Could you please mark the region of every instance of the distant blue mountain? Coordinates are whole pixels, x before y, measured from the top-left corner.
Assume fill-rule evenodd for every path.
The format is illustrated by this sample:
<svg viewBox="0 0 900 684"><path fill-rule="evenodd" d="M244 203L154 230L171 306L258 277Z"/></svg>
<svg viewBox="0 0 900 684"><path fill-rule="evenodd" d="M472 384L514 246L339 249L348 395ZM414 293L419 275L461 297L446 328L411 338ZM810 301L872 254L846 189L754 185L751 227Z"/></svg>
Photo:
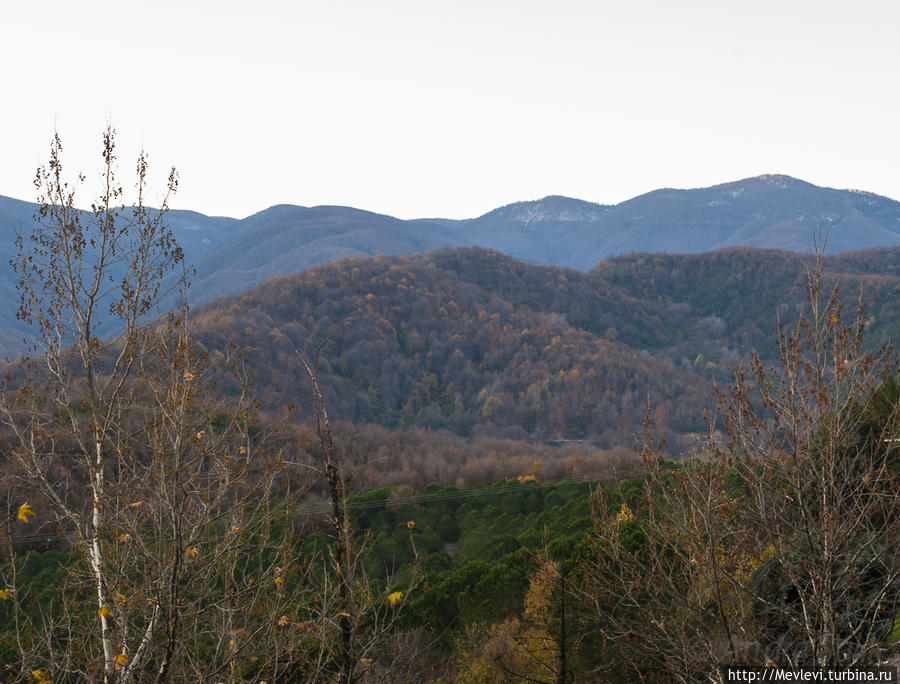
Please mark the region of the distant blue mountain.
<svg viewBox="0 0 900 684"><path fill-rule="evenodd" d="M472 220L450 223L466 243L491 247L518 258L535 259L583 270L591 269L599 260L634 251L656 253L700 253L728 247L749 246L806 252L820 234L826 238L828 254L900 243L900 202L866 192L823 188L783 175L766 175L707 188L686 190L659 189L613 206L601 205L560 197L508 205Z"/></svg>
<svg viewBox="0 0 900 684"><path fill-rule="evenodd" d="M192 301L198 303L243 290L269 278L351 256L402 255L450 246L479 246L492 248L520 259L589 271L600 260L631 252L700 253L738 245L806 252L820 236L825 236L829 253L900 244L900 202L866 192L823 188L783 175L766 175L706 188L685 190L660 189L612 206L558 196L511 204L470 220L432 219L402 220L349 207L277 205L241 220L209 216L189 211L170 211L168 220L188 260L198 270L191 291ZM0 306L9 313L0 328L0 350L16 352L23 331L15 322L15 282L8 261L14 254L15 233L29 230L36 205L0 196Z"/></svg>

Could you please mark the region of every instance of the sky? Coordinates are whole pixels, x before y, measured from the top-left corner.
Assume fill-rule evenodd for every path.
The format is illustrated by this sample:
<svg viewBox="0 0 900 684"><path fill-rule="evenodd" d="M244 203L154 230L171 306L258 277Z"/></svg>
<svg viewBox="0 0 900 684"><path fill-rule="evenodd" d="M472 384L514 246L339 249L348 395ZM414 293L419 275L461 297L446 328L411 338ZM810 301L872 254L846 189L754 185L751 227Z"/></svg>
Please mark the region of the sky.
<svg viewBox="0 0 900 684"><path fill-rule="evenodd" d="M151 200L160 198L169 167L178 168L181 185L172 207L241 218L277 203L349 205L399 217L471 218L508 203L560 194L611 205L660 187L701 187L767 173L784 173L822 186L863 189L900 200L900 40L900 4L894 0L741 0L546 0L448 0L206 1L48 0L0 4L3 104L0 108L0 194L34 201L34 168L45 162L54 128L61 134L65 169L86 174L80 205L87 206L96 192L102 132L109 121L118 132L121 181L129 186L138 149L146 149L151 159Z"/></svg>

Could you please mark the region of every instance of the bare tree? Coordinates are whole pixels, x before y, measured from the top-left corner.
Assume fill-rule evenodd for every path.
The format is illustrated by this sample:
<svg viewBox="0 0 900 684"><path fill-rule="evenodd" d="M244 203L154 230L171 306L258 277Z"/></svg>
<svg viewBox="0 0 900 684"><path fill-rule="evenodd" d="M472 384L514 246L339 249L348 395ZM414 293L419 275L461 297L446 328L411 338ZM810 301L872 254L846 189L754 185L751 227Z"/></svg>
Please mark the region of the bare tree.
<svg viewBox="0 0 900 684"><path fill-rule="evenodd" d="M874 664L892 632L900 605L900 490L898 481L896 362L890 347L868 352L863 346L864 314L861 301L847 324L837 288L824 289L821 256L817 255L807 278L808 308L795 326L777 325L780 366L766 369L755 354L748 369L738 368L728 391L718 393L722 433L712 421L708 438L693 460L675 466L664 462L661 444L644 448L648 469L642 502L622 503L618 510L607 500L598 500L595 541L581 597L593 614L591 627L605 639L607 675L696 682L699 672L711 681L719 681L721 664L844 665Z"/></svg>
<svg viewBox="0 0 900 684"><path fill-rule="evenodd" d="M325 479L330 513L329 523L331 544L322 551L323 568L315 576L318 582L318 605L311 609L309 660L302 674L305 681L335 681L345 684L357 682L386 682L404 680L417 671L417 661L422 649L422 642L418 634L400 629L402 610L421 580L421 571L416 560L407 570L407 579L402 590L395 585L393 577L378 585L370 580L364 565L370 540L354 536L348 508L349 489L329 420L326 402L318 382L319 358L327 339L317 347L312 364L294 349L310 378L316 431L321 451L320 463L315 467ZM408 528L411 539L415 521L409 521Z"/></svg>
<svg viewBox="0 0 900 684"><path fill-rule="evenodd" d="M65 595L19 630L17 672L105 682L168 681L210 676L227 682L288 672L306 657L295 644L302 620L295 615L307 571L297 551L294 506L284 486L278 487L280 446L255 419L256 405L238 357L230 352L209 354L193 342L183 296L185 281L181 251L165 222L168 198L178 186L172 170L160 210L146 207L147 157L139 155L134 206L121 207L124 193L116 180L115 135L109 128L103 136L103 192L89 214L75 208L76 188L64 179L59 136L53 138L48 166L39 168L35 182L41 193L38 224L31 235L19 236L16 268L20 298L19 317L36 327L36 348L11 371L0 395L0 415L22 503L19 516L28 522L30 513L66 537L83 562L73 564ZM167 275L180 274L181 308L150 324L164 296ZM83 608L90 595L93 609Z"/></svg>

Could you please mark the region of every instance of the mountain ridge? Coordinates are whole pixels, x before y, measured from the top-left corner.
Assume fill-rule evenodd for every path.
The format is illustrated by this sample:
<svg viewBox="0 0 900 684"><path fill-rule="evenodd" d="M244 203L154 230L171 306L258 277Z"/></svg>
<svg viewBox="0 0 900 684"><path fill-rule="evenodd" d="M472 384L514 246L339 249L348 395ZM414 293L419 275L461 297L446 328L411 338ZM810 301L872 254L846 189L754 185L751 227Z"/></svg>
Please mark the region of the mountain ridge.
<svg viewBox="0 0 900 684"><path fill-rule="evenodd" d="M508 204L471 219L402 219L357 208L332 205L305 207L288 204L274 205L242 219L209 216L187 210L172 210L167 217L188 263L196 268L191 294L194 304L241 291L270 278L349 257L373 256L380 253L405 255L458 246L478 246L496 250L522 261L568 267L587 272L603 260L634 252L677 254L702 253L729 247L745 246L806 252L824 236L828 254L900 244L900 202L866 191L827 189L783 174L767 174L702 188L684 189L660 188L611 206L558 195ZM0 304L11 312L16 298L14 277L8 262L15 254L15 231L26 231L38 205L0 196ZM0 329L0 343L7 354L19 351L15 340L28 332L9 319Z"/></svg>

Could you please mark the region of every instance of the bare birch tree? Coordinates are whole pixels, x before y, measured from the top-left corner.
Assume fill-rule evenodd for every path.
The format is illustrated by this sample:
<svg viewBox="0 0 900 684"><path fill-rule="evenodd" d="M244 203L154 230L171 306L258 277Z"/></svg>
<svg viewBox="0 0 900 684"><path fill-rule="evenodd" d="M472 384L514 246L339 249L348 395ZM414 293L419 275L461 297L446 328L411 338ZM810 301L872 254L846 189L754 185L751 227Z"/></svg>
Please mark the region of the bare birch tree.
<svg viewBox="0 0 900 684"><path fill-rule="evenodd" d="M50 610L20 630L18 674L104 682L173 681L216 676L216 681L241 681L288 672L304 659L294 635L304 629L296 613L306 569L298 555L292 503L286 487L274 487L280 472L278 443L267 441L238 358L204 352L191 338L186 305L155 322L168 275L184 275L182 254L165 222L168 199L178 186L174 170L169 174L167 193L159 210L146 207L147 157L138 157L134 206L121 207L125 194L116 179L115 136L111 128L103 135L103 192L88 214L75 208L77 183L69 184L62 171L60 138L53 137L49 164L36 174L41 206L33 234L20 236L15 266L21 300L18 315L36 328L36 347L10 373L0 398L0 417L23 501L20 516L29 521L29 513L67 538L84 562L72 568L71 583ZM183 294L185 278L175 279Z"/></svg>

